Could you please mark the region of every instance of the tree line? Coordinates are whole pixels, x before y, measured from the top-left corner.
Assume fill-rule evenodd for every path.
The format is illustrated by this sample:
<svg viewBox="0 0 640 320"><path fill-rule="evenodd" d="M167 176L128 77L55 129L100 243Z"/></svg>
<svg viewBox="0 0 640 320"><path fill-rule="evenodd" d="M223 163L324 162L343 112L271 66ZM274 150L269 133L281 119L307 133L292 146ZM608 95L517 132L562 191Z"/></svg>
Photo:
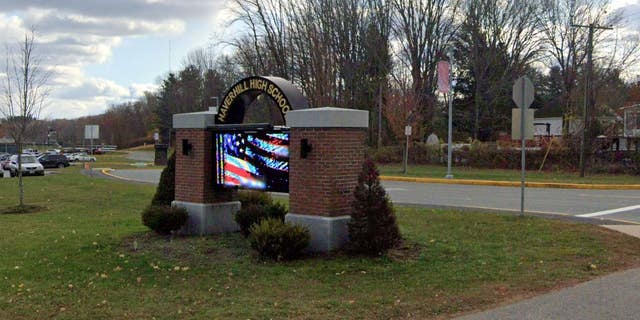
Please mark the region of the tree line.
<svg viewBox="0 0 640 320"><path fill-rule="evenodd" d="M204 110L215 103L236 80L249 75L274 75L290 80L302 90L313 107L329 106L370 110L369 145L384 145L401 141L405 124L413 125L415 139L422 139L432 132L444 137L446 130L446 107L442 96L437 90L436 63L441 60L453 60L454 84L454 135L456 139L491 140L510 129L511 87L517 77L528 75L536 84L535 116L561 116L568 122L580 118L584 101L585 71L587 52L587 29L578 27L592 25L621 27L625 25L621 12L612 10L609 0L543 0L521 1L481 0L232 0L234 22L240 31L206 49L197 49L184 58L183 68L164 77L157 92L149 93L137 101L113 106L102 115L71 120L47 120L43 126L55 128L64 143L77 144L82 140L84 124L101 124L101 136L107 143L125 146L152 141L152 133L157 130L163 141L168 141L172 114ZM638 80L630 80L629 68L636 65L640 54L638 36L620 29L596 30L594 34L594 64L593 89L596 99L594 114L611 117L625 104L638 103Z"/></svg>

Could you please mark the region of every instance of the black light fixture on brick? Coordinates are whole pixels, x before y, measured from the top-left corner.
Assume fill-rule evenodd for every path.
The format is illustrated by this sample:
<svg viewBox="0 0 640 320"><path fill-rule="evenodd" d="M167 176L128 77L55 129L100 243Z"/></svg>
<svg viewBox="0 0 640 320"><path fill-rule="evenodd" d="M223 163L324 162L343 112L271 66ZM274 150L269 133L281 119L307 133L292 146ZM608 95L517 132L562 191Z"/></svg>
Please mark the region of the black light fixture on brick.
<svg viewBox="0 0 640 320"><path fill-rule="evenodd" d="M310 153L312 149L312 145L308 142L308 139L301 139L300 157L303 158L307 158L308 154Z"/></svg>

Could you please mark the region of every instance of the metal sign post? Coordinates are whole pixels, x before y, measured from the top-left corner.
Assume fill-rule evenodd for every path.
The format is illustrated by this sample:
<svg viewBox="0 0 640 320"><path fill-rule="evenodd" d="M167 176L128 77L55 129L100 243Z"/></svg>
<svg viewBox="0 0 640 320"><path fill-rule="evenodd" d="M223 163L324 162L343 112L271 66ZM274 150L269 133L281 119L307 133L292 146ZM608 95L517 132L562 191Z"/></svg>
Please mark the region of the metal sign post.
<svg viewBox="0 0 640 320"><path fill-rule="evenodd" d="M524 203L525 181L525 154L526 146L525 142L526 138L525 133L525 119L527 111L534 99L534 88L533 84L529 78L523 75L522 77L518 78L513 86L513 100L520 109L521 110L520 121L521 156L521 198L520 215L524 216ZM528 121L532 121L534 119L527 119Z"/></svg>
<svg viewBox="0 0 640 320"><path fill-rule="evenodd" d="M408 158L409 138L412 133L412 127L409 125L408 124L405 128L406 143L404 153L403 169L403 173L406 174L407 172Z"/></svg>

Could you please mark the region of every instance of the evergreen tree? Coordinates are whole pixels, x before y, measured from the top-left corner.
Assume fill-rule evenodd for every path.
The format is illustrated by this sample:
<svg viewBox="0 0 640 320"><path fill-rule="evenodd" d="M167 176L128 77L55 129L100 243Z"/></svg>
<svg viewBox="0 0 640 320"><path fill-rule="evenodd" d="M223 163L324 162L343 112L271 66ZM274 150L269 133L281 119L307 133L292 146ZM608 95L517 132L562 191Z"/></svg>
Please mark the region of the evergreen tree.
<svg viewBox="0 0 640 320"><path fill-rule="evenodd" d="M182 70L179 74L178 86L179 90L179 100L175 109L173 109L174 113L181 113L202 111L206 110L207 105L203 104L204 88L204 82L200 71L193 65L189 65Z"/></svg>
<svg viewBox="0 0 640 320"><path fill-rule="evenodd" d="M363 253L377 255L381 254L398 244L401 238L392 205L386 192L380 184L379 173L373 161L368 158L364 163L354 193L354 199L352 203L352 212L351 219L348 226L350 239L355 250Z"/></svg>
<svg viewBox="0 0 640 320"><path fill-rule="evenodd" d="M158 102L153 110L154 121L154 127L159 130L160 140L161 143L169 143L170 137L170 132L172 125L172 116L175 112L179 101L179 90L178 80L172 72L163 82L158 95Z"/></svg>
<svg viewBox="0 0 640 320"><path fill-rule="evenodd" d="M172 202L175 198L175 152L170 155L168 159L167 166L163 169L157 189L152 201L152 205L157 206L170 206Z"/></svg>

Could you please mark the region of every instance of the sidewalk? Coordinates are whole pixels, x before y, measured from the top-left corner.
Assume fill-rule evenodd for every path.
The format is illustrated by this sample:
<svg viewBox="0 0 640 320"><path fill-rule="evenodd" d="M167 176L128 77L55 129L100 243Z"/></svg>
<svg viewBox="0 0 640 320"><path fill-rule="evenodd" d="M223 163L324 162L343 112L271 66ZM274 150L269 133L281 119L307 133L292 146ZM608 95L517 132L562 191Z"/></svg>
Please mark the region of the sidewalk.
<svg viewBox="0 0 640 320"><path fill-rule="evenodd" d="M547 319L598 320L602 319L633 320L640 318L640 267L612 274L568 288L556 291L508 305L482 312L455 318L459 320L494 320L498 319L505 320L532 320ZM603 225L603 227L618 231L636 237L640 238L640 225Z"/></svg>
<svg viewBox="0 0 640 320"><path fill-rule="evenodd" d="M491 320L502 319L525 320L552 319L599 320L603 319L632 320L638 319L640 315L640 267L606 276L565 289L553 292L492 310L456 318L458 320Z"/></svg>

